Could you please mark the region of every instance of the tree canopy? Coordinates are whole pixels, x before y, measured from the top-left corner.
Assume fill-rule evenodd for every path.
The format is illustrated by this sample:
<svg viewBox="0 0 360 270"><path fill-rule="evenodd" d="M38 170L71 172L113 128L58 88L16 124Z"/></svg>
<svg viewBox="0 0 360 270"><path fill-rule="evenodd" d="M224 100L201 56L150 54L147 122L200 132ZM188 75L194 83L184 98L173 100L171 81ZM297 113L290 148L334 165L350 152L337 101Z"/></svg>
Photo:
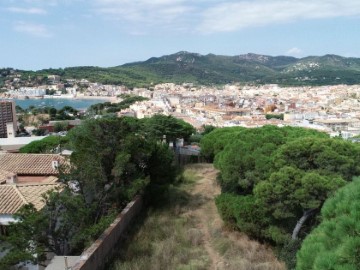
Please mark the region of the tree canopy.
<svg viewBox="0 0 360 270"><path fill-rule="evenodd" d="M222 189L222 193L216 200L217 207L224 220L234 225L241 231L246 233L250 236L283 247L301 240L318 224L318 216L325 201L337 190L351 181L354 176L360 175L360 149L359 145L337 138L329 138L327 134L309 129L286 127L266 126L254 129L230 128L217 129L204 136L201 141L202 153L207 157L214 157L214 164L220 171L218 179ZM288 255L293 258L295 253Z"/></svg>
<svg viewBox="0 0 360 270"><path fill-rule="evenodd" d="M67 144L69 140L68 137L62 136L48 136L38 141L34 141L20 148L20 153L54 153L56 149L60 149L65 145Z"/></svg>
<svg viewBox="0 0 360 270"><path fill-rule="evenodd" d="M186 141L195 131L194 127L188 123L182 120L176 118L172 116L168 116L157 114L150 118L144 118L144 128L146 133L155 138L159 140L163 140L163 136L166 136L166 142L175 142L179 138L184 138Z"/></svg>
<svg viewBox="0 0 360 270"><path fill-rule="evenodd" d="M150 187L159 187L157 196L161 195L162 188L174 180L176 171L173 162L173 153L168 146L144 130L145 121L126 117L112 118L93 119L85 121L79 126L72 129L67 136L68 145L73 152L70 163L59 167L59 179L63 184L61 192L50 192L44 196L45 206L41 211L37 211L33 206L29 205L22 208L18 214L19 222L9 226L9 237L5 238L11 249L0 262L0 266L8 267L24 260L38 263L43 260L45 251L52 251L59 255L78 254L91 241L100 235L103 230L112 222L115 216L136 194L143 193ZM31 145L24 150L41 152L51 148L58 143L57 137L47 137L45 141L40 142L37 146Z"/></svg>
<svg viewBox="0 0 360 270"><path fill-rule="evenodd" d="M358 178L351 183L337 191L334 197L329 198L325 203L321 211L321 222L318 227L313 230L305 239L300 250L297 255L297 262L296 269L301 270L314 269L318 270L333 269L353 270L360 269L360 202L360 179Z"/></svg>
<svg viewBox="0 0 360 270"><path fill-rule="evenodd" d="M221 173L220 183L224 191L229 192L236 192L246 194L251 192L254 186L260 181L265 179L270 176L271 172L274 171L273 165L276 160L273 156L279 148L281 146L298 138L310 137L327 138L327 134L308 129L289 127L280 128L273 126L263 126L265 127L252 129L236 128L229 128L222 132L222 129L215 130L216 133L211 133L205 136L201 143L201 147L205 147L205 151L210 148L206 145L211 144L208 137L212 137L216 134L218 138L213 141L214 153L216 155L214 163L216 167L220 169Z"/></svg>

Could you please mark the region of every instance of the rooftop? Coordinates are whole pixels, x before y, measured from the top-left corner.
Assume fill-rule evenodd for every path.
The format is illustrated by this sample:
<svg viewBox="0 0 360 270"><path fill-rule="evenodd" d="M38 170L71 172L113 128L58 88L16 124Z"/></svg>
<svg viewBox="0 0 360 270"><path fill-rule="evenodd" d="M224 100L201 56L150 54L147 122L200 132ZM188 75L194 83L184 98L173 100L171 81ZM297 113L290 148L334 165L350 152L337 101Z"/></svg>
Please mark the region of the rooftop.
<svg viewBox="0 0 360 270"><path fill-rule="evenodd" d="M7 178L15 174L12 173L1 169L0 170L0 184L2 184L6 182Z"/></svg>
<svg viewBox="0 0 360 270"><path fill-rule="evenodd" d="M24 205L31 203L34 205L37 210L39 210L43 208L45 204L41 195L51 190L62 187L60 184L52 183L42 183L40 184L20 184L0 185L0 214L14 214Z"/></svg>
<svg viewBox="0 0 360 270"><path fill-rule="evenodd" d="M3 170L15 173L19 175L58 175L58 169L54 168L52 162L54 161L63 162L64 158L59 155L53 154L5 154L0 156L0 168Z"/></svg>
<svg viewBox="0 0 360 270"><path fill-rule="evenodd" d="M13 214L20 209L20 207L27 203L26 202L24 198L16 187L15 185L0 185L0 214Z"/></svg>

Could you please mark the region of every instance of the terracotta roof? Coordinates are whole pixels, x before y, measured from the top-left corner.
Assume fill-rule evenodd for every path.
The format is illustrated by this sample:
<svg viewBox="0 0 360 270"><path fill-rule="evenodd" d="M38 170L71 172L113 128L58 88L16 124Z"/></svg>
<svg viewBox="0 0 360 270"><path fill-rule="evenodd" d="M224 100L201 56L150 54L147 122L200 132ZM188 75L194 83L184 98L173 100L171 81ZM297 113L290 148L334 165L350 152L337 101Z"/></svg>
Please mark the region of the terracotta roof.
<svg viewBox="0 0 360 270"><path fill-rule="evenodd" d="M59 163L64 161L64 158L59 155L53 154L5 154L0 156L0 169L8 171L15 173L19 175L54 175L58 174L57 169L54 169L51 162L57 160Z"/></svg>
<svg viewBox="0 0 360 270"><path fill-rule="evenodd" d="M48 191L56 189L54 188L58 188L61 186L58 184L30 184L26 185L17 185L17 187L20 192L26 201L28 203L32 203L38 211L39 210L43 208L45 204L41 195L47 192Z"/></svg>
<svg viewBox="0 0 360 270"><path fill-rule="evenodd" d="M34 205L37 210L39 210L43 208L45 204L41 195L45 193L50 190L61 187L61 184L49 184L30 184L8 185L0 185L0 214L14 214L24 205L31 203Z"/></svg>
<svg viewBox="0 0 360 270"><path fill-rule="evenodd" d="M22 205L26 204L26 201L17 189L15 185L0 185L0 214L12 214L16 213Z"/></svg>
<svg viewBox="0 0 360 270"><path fill-rule="evenodd" d="M13 173L3 170L0 169L0 184L6 183L7 178L12 175L13 175Z"/></svg>

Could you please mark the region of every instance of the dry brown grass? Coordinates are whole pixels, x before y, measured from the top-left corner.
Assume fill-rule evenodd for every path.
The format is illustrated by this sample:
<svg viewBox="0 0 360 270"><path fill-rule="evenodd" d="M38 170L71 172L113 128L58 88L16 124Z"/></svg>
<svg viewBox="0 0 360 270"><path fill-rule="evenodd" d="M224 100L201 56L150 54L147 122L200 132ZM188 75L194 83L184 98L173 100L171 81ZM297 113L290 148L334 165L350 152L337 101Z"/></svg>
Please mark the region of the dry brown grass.
<svg viewBox="0 0 360 270"><path fill-rule="evenodd" d="M41 125L45 122L50 120L50 116L47 114L41 114L35 115L29 114L25 114L22 116L22 120L24 124L24 126L36 126Z"/></svg>
<svg viewBox="0 0 360 270"><path fill-rule="evenodd" d="M195 164L187 167L184 173L184 182L180 186L172 187L169 194L169 200L165 208L151 211L146 216L142 225L138 225L140 230L133 230L134 235L130 240L127 248L120 254L119 258L113 265L113 270L171 269L188 270L192 269L199 270L206 269L223 270L285 270L284 264L278 261L270 248L250 239L241 233L227 230L218 214L214 201L214 197L221 192L215 181L217 172L210 164Z"/></svg>

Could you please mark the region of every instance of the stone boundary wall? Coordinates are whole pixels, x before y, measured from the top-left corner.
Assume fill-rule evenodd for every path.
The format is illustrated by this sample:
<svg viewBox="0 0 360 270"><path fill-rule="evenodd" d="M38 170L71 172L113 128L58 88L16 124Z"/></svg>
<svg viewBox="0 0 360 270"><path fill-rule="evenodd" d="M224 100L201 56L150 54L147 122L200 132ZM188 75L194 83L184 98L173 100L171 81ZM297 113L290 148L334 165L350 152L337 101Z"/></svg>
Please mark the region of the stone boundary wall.
<svg viewBox="0 0 360 270"><path fill-rule="evenodd" d="M142 208L143 201L141 196L137 196L134 200L129 203L126 207L117 217L113 222L92 245L81 254L80 259L71 269L74 270L100 270L104 269L105 265L112 256L115 251L115 248L120 238L131 222L137 215L141 210Z"/></svg>

